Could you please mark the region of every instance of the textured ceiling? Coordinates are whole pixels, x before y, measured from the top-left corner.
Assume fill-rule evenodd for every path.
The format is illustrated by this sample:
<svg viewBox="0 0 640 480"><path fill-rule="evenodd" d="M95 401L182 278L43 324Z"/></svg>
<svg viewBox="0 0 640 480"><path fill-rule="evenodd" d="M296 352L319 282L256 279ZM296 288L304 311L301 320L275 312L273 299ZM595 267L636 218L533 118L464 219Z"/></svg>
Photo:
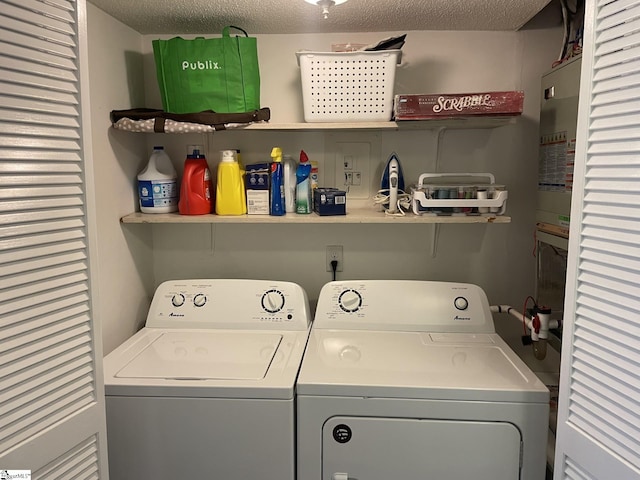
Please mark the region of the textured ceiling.
<svg viewBox="0 0 640 480"><path fill-rule="evenodd" d="M550 0L351 0L344 4L331 7L327 19L323 18L320 7L308 4L303 0L87 0L102 10L142 34L194 34L221 31L225 25L239 25L252 34L363 32L386 32L420 30L477 30L510 31L518 30L546 6Z"/></svg>

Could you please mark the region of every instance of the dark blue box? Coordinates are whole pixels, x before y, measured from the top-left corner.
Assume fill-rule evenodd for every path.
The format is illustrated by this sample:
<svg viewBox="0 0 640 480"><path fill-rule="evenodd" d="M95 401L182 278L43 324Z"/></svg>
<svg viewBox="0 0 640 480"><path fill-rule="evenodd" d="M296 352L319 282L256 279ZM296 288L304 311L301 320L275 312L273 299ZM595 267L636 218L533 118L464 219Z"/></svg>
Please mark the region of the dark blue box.
<svg viewBox="0 0 640 480"><path fill-rule="evenodd" d="M313 192L313 210L319 215L346 215L346 192L335 188L316 188Z"/></svg>

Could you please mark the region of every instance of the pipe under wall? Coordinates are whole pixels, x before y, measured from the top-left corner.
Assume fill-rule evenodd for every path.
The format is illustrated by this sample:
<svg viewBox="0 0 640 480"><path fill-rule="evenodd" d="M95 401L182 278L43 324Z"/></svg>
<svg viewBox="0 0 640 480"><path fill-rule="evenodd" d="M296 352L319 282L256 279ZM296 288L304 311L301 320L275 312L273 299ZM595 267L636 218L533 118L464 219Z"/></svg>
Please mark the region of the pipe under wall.
<svg viewBox="0 0 640 480"><path fill-rule="evenodd" d="M538 360L542 360L546 359L548 343L547 338L549 326L549 313L541 313L538 315L540 318L540 326L537 333L533 324L533 319L529 318L525 316L514 308L508 305L495 305L490 307L490 311L493 313L507 313L516 318L520 323L524 321L526 326L531 332L532 346L534 357Z"/></svg>

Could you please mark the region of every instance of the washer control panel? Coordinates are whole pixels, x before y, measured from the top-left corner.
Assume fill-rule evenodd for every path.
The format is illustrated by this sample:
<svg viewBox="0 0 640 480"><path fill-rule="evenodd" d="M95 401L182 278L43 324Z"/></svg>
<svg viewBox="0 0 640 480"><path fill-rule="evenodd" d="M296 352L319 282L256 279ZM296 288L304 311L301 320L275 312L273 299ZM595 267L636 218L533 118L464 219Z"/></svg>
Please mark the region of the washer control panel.
<svg viewBox="0 0 640 480"><path fill-rule="evenodd" d="M340 281L327 283L320 292L314 324L316 328L446 332L495 333L494 325L487 298L483 290L477 285L447 282L390 280L366 280L362 281Z"/></svg>
<svg viewBox="0 0 640 480"><path fill-rule="evenodd" d="M232 279L214 279L210 280L185 280L164 282L157 289L150 307L146 325L150 327L210 328L303 330L309 327L311 319L307 296L303 289L298 285L290 282Z"/></svg>

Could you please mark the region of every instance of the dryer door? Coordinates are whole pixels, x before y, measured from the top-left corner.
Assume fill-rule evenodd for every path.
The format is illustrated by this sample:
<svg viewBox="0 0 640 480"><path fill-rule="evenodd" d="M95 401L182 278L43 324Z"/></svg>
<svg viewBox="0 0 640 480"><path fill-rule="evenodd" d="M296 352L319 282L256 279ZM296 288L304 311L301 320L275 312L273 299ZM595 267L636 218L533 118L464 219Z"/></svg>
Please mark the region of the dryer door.
<svg viewBox="0 0 640 480"><path fill-rule="evenodd" d="M511 480L519 478L521 438L519 430L511 423L498 422L387 418L345 417L332 417L323 426L323 469L322 480L356 479L360 480L421 479L456 480L464 479L485 480Z"/></svg>

